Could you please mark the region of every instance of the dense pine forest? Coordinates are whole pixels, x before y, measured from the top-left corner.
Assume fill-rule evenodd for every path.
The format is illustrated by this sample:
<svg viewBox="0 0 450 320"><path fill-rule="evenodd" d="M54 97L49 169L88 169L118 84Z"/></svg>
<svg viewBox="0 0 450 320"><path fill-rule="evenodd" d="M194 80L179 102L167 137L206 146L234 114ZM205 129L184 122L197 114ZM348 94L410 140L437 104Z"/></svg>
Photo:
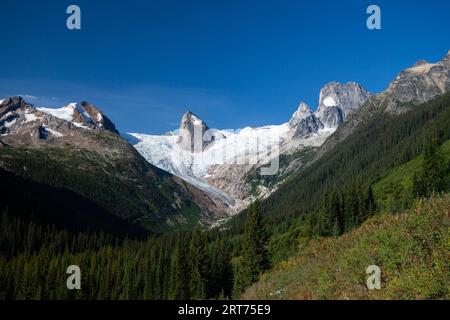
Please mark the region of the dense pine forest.
<svg viewBox="0 0 450 320"><path fill-rule="evenodd" d="M168 235L157 238L150 238L145 241L124 239L120 240L102 233L79 233L75 234L49 226L43 226L35 222L9 216L7 210L3 210L1 218L0 235L1 250L0 265L2 272L0 276L1 299L172 299L229 297L231 293L230 247L222 239L212 234L207 235L199 230L189 234ZM80 266L82 274L82 290L69 291L66 286L66 267L76 264Z"/></svg>
<svg viewBox="0 0 450 320"><path fill-rule="evenodd" d="M401 166L420 158L420 163L415 169L410 187L403 190L397 198L402 200L388 213L394 215L399 211L410 208L415 200L450 191L450 157L443 145L450 137L450 93L399 116L380 115L360 127L344 142L293 178L272 197L261 203L255 202L241 215L220 229L205 231L200 229L163 235L128 237L103 230L69 230L63 226L45 223L30 213L19 215L5 207L1 208L0 235L0 299L222 299L237 298L265 272L280 262L297 253L299 248L326 237L336 237L352 231L369 218L387 210L381 197L386 190L379 187L381 182ZM66 290L66 268L71 265L79 265L82 273L82 290Z"/></svg>
<svg viewBox="0 0 450 320"><path fill-rule="evenodd" d="M345 212L344 222L335 231L348 231L368 217L372 213L365 210L361 200L366 192L366 200L369 190L398 167L422 155L427 147L431 145L439 146L450 139L450 93L415 107L410 111L399 115L390 115L383 112L375 116L368 122L361 123L349 137L324 155L311 166L300 172L284 184L270 197L261 203L261 211L270 229L269 233L274 235L270 242L279 261L296 252L297 244L294 240L298 238L308 238L320 235L328 235L331 227L335 225L336 216L329 221L324 234L321 230L323 223L323 217L327 215L325 201L336 196L346 208L340 208L338 212ZM379 197L387 197L386 193L390 193L392 201L389 210L393 213L410 208L416 195L411 187L403 190L395 189L385 190ZM233 221L232 227L240 231L245 214ZM448 169L448 152L445 157L440 159L442 167ZM385 209L380 198L375 198L378 210Z"/></svg>

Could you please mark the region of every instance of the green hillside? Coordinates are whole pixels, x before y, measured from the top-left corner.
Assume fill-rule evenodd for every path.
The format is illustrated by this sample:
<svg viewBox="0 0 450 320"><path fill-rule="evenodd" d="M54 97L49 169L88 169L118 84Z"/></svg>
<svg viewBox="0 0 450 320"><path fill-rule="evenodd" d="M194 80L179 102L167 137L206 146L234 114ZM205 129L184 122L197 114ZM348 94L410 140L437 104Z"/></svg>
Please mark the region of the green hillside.
<svg viewBox="0 0 450 320"><path fill-rule="evenodd" d="M412 209L396 215L384 213L374 216L357 229L337 238L320 238L300 247L297 255L279 264L271 271L266 274L243 294L244 299L450 299L450 194L441 197L417 201ZM381 290L368 290L366 286L366 268L371 265L378 265L381 269Z"/></svg>
<svg viewBox="0 0 450 320"><path fill-rule="evenodd" d="M89 133L89 139L96 142L99 146L93 143L91 149L68 144L55 146L51 145L43 145L38 148L15 146L5 146L0 148L0 167L17 176L17 180L23 179L42 184L46 187L68 190L77 194L107 211L112 215L123 220L127 224L132 224L143 227L152 232L159 233L182 229L193 229L200 219L200 209L193 201L186 184L167 173L149 164L127 143L116 134L105 132ZM13 193L19 198L5 197L0 200L0 208L10 208L10 214L15 207L22 206L18 213L37 211L33 206L24 210L23 203L33 202L34 192L22 192L20 185ZM67 212L73 204L67 198L66 204L53 209L60 212ZM73 224L73 217L67 216L63 226L67 227ZM38 218L47 212L33 212ZM79 215L85 214L80 210Z"/></svg>
<svg viewBox="0 0 450 320"><path fill-rule="evenodd" d="M398 115L383 113L375 114L368 122L362 122L348 138L322 156L310 166L299 172L285 183L273 194L261 204L262 212L273 220L272 224L277 225L287 216L296 217L303 214L317 212L323 205L324 195L330 193L335 189L339 190L350 189L356 180L366 187L378 181L391 170L412 160L421 154L428 140L434 139L440 144L450 139L450 92L426 103L414 107L411 111Z"/></svg>
<svg viewBox="0 0 450 320"><path fill-rule="evenodd" d="M317 247L338 236L346 237L374 214L390 214L409 210L419 196L427 197L436 192L448 192L450 188L450 121L450 95L448 94L414 108L412 111L397 116L385 115L376 116L369 122L364 124L344 141L317 161L284 184L277 192L262 203L262 213L267 219L267 226L270 236L267 246L271 255L272 264L278 268L283 265L287 274L293 260L283 261L308 249L310 243L316 243ZM427 192L424 196L417 193L417 185L426 185ZM435 153L424 161L424 153L435 148ZM279 293L270 282L270 293ZM330 279L322 285L331 285L335 280ZM309 280L314 281L314 277L319 277L315 274ZM320 269L309 272L320 273ZM294 281L291 277L286 283ZM345 255L342 249L339 254ZM416 183L413 187L413 179Z"/></svg>
<svg viewBox="0 0 450 320"><path fill-rule="evenodd" d="M239 298L308 298L326 299L333 298L449 298L449 221L450 195L415 202L415 198L450 192L449 140L450 134L450 93L400 115L379 115L358 129L334 149L287 180L278 191L259 205L250 206L249 214L238 215L223 228L204 231L197 230L129 241L111 234L125 234L132 224L159 226L170 216L188 229L197 220L198 208L186 200L178 209L172 206L174 198L189 191L169 176L150 166L133 152L125 152L119 157L106 156L95 151L58 148L41 148L34 150L0 147L0 160L3 167L29 183L6 183L3 188L7 200L41 210L28 215L20 214L22 206L3 206L0 222L0 270L6 270L0 276L0 299L202 299ZM71 193L92 200L85 205L90 211L99 206L119 217L128 223L122 224L111 219L111 231L96 228L78 234L58 220L64 213L75 214L82 225L100 217L92 216L78 204L65 199L80 200ZM70 261L80 262L87 274L85 291L70 295L64 289L64 266ZM382 291L369 291L365 288L366 268L374 263L382 269ZM40 184L51 186L51 195L61 195L58 208L46 214L46 207L34 205L40 201ZM52 204L51 196L43 201ZM53 273L59 269L56 279Z"/></svg>
<svg viewBox="0 0 450 320"><path fill-rule="evenodd" d="M423 164L423 155L420 155L412 160L390 171L379 181L373 185L374 193L378 203L379 207L390 212L396 212L402 209L409 207L414 198L413 191L413 180L414 174L418 174ZM450 140L447 141L441 146L440 151L444 161L450 163Z"/></svg>

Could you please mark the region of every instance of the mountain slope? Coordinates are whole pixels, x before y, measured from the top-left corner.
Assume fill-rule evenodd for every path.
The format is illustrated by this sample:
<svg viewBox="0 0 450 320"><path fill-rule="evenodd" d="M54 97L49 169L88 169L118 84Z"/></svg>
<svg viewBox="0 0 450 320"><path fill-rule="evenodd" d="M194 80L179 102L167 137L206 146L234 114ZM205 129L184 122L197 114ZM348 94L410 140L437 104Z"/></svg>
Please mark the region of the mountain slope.
<svg viewBox="0 0 450 320"><path fill-rule="evenodd" d="M337 127L343 123L349 116L360 108L367 100L370 96L366 89L359 84L352 82L346 84L342 84L335 82L331 82L323 87L320 92L318 109L316 114L323 124L329 127Z"/></svg>
<svg viewBox="0 0 450 320"><path fill-rule="evenodd" d="M53 187L67 189L89 199L112 214L130 223L141 225L154 232L159 232L182 228L190 228L196 225L199 220L206 225L214 223L217 218L224 218L219 204L215 203L196 188L176 177L153 166L143 159L135 149L117 134L114 125L102 114L90 104L70 105L57 110L44 112L27 103L19 97L4 99L0 107L0 127L2 146L0 150L0 166L10 172L27 179ZM8 205L9 199L2 199L2 206Z"/></svg>
<svg viewBox="0 0 450 320"><path fill-rule="evenodd" d="M336 139L336 134L341 134L344 127L348 126L350 122L344 122L328 140L320 147L313 164L304 170L298 172L284 184L262 204L263 211L272 216L296 215L317 210L325 193L336 187L345 188L356 178L362 181L366 185L376 180L388 170L413 159L422 152L425 139L430 136L435 138L441 143L450 138L450 95L447 93L427 103L411 105L401 112L385 112L384 105L373 104L373 97L356 112L348 118L352 119L364 109L372 105L371 114L363 113L364 117L358 123L338 145L332 145ZM414 87L418 84L413 80L410 85Z"/></svg>
<svg viewBox="0 0 450 320"><path fill-rule="evenodd" d="M423 155L421 155L402 165L391 170L380 180L376 182L373 186L374 195L378 201L378 206L389 212L396 212L404 208L408 208L413 200L414 196L413 191L413 177L419 173L424 161ZM439 152L444 162L443 165L450 167L450 140L441 145Z"/></svg>
<svg viewBox="0 0 450 320"><path fill-rule="evenodd" d="M357 229L338 238L318 239L300 247L298 255L278 265L243 294L243 299L450 299L450 195L446 196L418 202L414 208L398 215L381 214L372 218ZM381 290L368 290L366 286L366 268L371 265L377 265L381 270Z"/></svg>
<svg viewBox="0 0 450 320"><path fill-rule="evenodd" d="M386 90L379 94L371 96L368 99L361 107L353 112L347 119L321 147L318 153L319 157L336 146L340 142L344 140L359 126L365 126L372 117L403 113L409 111L415 106L450 91L450 49L446 56L440 61L436 63L429 63L425 61L419 61L413 66L403 71L391 82Z"/></svg>
<svg viewBox="0 0 450 320"><path fill-rule="evenodd" d="M271 125L255 128L251 127L235 130L210 129L205 122L188 110L182 117L179 131L163 136L130 133L136 140L133 144L143 157L156 166L176 175L225 202L230 208L232 213L238 213L256 198L264 198L271 194L285 178L305 165L303 154L320 145L332 134L341 123L367 100L369 94L361 85L354 83L341 84L334 82L323 87L320 93L318 112L314 113L311 108L302 102L292 116L289 121L280 125ZM274 165L279 167L275 174L265 175L260 174L262 168L269 167L275 158ZM332 122L333 112L338 112L340 116L338 120ZM278 161L278 153L282 155L283 161ZM302 159L297 158L298 154Z"/></svg>
<svg viewBox="0 0 450 320"><path fill-rule="evenodd" d="M0 207L4 210L6 207L10 215L30 221L36 220L45 225L51 225L74 232L101 232L121 237L144 237L149 235L148 230L136 224L131 223L112 214L104 208L98 205L88 198L71 191L64 188L53 187L47 184L35 182L31 180L16 175L0 168L0 192L2 199Z"/></svg>

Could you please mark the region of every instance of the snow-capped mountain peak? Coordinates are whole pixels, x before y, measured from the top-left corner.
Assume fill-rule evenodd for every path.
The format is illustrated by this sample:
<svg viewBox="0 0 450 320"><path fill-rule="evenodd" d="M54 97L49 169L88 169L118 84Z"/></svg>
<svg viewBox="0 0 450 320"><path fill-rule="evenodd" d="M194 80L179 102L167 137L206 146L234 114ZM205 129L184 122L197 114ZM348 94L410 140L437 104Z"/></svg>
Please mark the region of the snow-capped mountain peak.
<svg viewBox="0 0 450 320"><path fill-rule="evenodd" d="M320 121L314 114L311 108L305 103L301 102L298 107L297 111L294 113L289 122L289 126L292 138L306 138L313 134L317 133L321 129L323 128L323 124Z"/></svg>
<svg viewBox="0 0 450 320"><path fill-rule="evenodd" d="M178 132L172 132L168 135L159 136L131 133L139 141L134 143L135 148L152 164L176 175L223 200L237 210L251 197L245 186L246 174L252 170L265 166L276 156L271 151L276 150L288 154L305 147L319 146L333 133L339 124L343 122L346 116L361 106L366 100L369 94L361 85L354 83L342 84L334 82L322 87L317 114L304 102L300 103L288 122L278 125L272 125L260 127L248 127L236 130L230 130L210 129L201 118L189 111L183 114Z"/></svg>
<svg viewBox="0 0 450 320"><path fill-rule="evenodd" d="M297 111L295 111L290 120L290 126L292 125L296 125L299 121L309 116L313 113L312 109L304 102L302 101L299 105Z"/></svg>
<svg viewBox="0 0 450 320"><path fill-rule="evenodd" d="M187 125L188 123L192 123L194 125L200 125L198 126L205 125L206 127L206 123L202 120L196 115L189 110L183 114L180 127Z"/></svg>
<svg viewBox="0 0 450 320"><path fill-rule="evenodd" d="M287 152L306 146L318 146L335 130L323 130L323 125L306 103L301 103L289 122L278 125L270 125L259 127L247 127L240 129L211 129L201 118L189 111L183 114L179 130L163 135L150 135L135 133L128 134L136 140L132 142L134 146L145 159L154 165L178 176L226 203L232 208L238 210L246 205L248 194L240 194L239 185L247 172L256 166L266 165L276 156L278 151ZM235 181L235 185L225 184L227 188L223 189L222 176L229 172L229 179L232 172L242 178Z"/></svg>
<svg viewBox="0 0 450 320"><path fill-rule="evenodd" d="M76 103L70 103L60 108L37 108L31 104L27 103L21 96L2 99L0 105L0 135L8 139L16 139L15 143L28 143L36 145L45 140L64 137L65 136L76 136L84 130L107 130L118 133L113 123L96 107L86 102Z"/></svg>
<svg viewBox="0 0 450 320"><path fill-rule="evenodd" d="M73 121L73 116L75 111L77 107L77 103L71 103L67 105L60 108L52 108L40 107L36 109L40 111L51 115L60 119L65 120L71 122Z"/></svg>
<svg viewBox="0 0 450 320"><path fill-rule="evenodd" d="M100 109L86 101L83 101L79 103L74 102L66 105L60 108L51 108L41 107L36 109L40 111L66 121L73 123L75 126L87 129L108 130L113 132L118 133L118 132L114 125L108 117L106 117Z"/></svg>
<svg viewBox="0 0 450 320"><path fill-rule="evenodd" d="M211 141L213 141L213 138L206 123L197 116L190 111L183 114L180 125L178 143L182 149L187 151L194 152L202 152Z"/></svg>

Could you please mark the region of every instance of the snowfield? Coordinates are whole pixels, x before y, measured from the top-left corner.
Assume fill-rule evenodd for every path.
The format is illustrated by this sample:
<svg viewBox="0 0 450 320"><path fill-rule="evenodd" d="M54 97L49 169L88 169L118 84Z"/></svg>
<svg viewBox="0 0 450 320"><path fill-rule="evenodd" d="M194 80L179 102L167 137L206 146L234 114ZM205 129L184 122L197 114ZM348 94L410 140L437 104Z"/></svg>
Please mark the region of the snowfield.
<svg viewBox="0 0 450 320"><path fill-rule="evenodd" d="M70 105L66 106L59 108L47 108L41 107L36 109L38 110L51 115L60 119L72 122L74 111L74 107L70 106L74 104L70 104Z"/></svg>
<svg viewBox="0 0 450 320"><path fill-rule="evenodd" d="M24 115L25 117L25 123L27 123L35 121L41 119L39 118L33 113L31 113L27 110Z"/></svg>
<svg viewBox="0 0 450 320"><path fill-rule="evenodd" d="M335 129L327 129L321 130L307 139L292 139L289 124L285 123L280 125L272 125L254 128L250 127L236 130L224 130L210 129L216 139L206 147L204 151L195 153L182 149L178 143L179 135L151 135L136 133L128 133L134 141L129 140L143 157L152 164L181 178L202 190L220 199L232 208L235 201L224 192L210 185L207 180L210 175L210 167L223 164L259 165L268 163L276 152L289 152L297 149L302 146L319 146Z"/></svg>
<svg viewBox="0 0 450 320"><path fill-rule="evenodd" d="M77 103L69 103L69 104L60 108L47 108L41 107L36 109L40 111L49 114L58 118L66 121L71 122L76 126L82 128L91 130L91 129L82 123L73 121L74 113L76 109L86 120L86 122L89 122L95 125L95 123L92 118L89 114L82 106ZM102 116L99 114L97 114L97 119L101 120Z"/></svg>
<svg viewBox="0 0 450 320"><path fill-rule="evenodd" d="M208 174L208 170L212 165L231 164L256 164L260 159L262 154L265 154L273 148L279 147L286 138L289 128L287 122L286 124L252 128L248 127L240 130L217 130L211 129L217 139L202 152L194 153L182 149L177 143L178 139L178 135L166 136L150 135L135 133L128 133L141 141L134 145L138 151L152 164L181 177L187 176L194 177L203 177Z"/></svg>

